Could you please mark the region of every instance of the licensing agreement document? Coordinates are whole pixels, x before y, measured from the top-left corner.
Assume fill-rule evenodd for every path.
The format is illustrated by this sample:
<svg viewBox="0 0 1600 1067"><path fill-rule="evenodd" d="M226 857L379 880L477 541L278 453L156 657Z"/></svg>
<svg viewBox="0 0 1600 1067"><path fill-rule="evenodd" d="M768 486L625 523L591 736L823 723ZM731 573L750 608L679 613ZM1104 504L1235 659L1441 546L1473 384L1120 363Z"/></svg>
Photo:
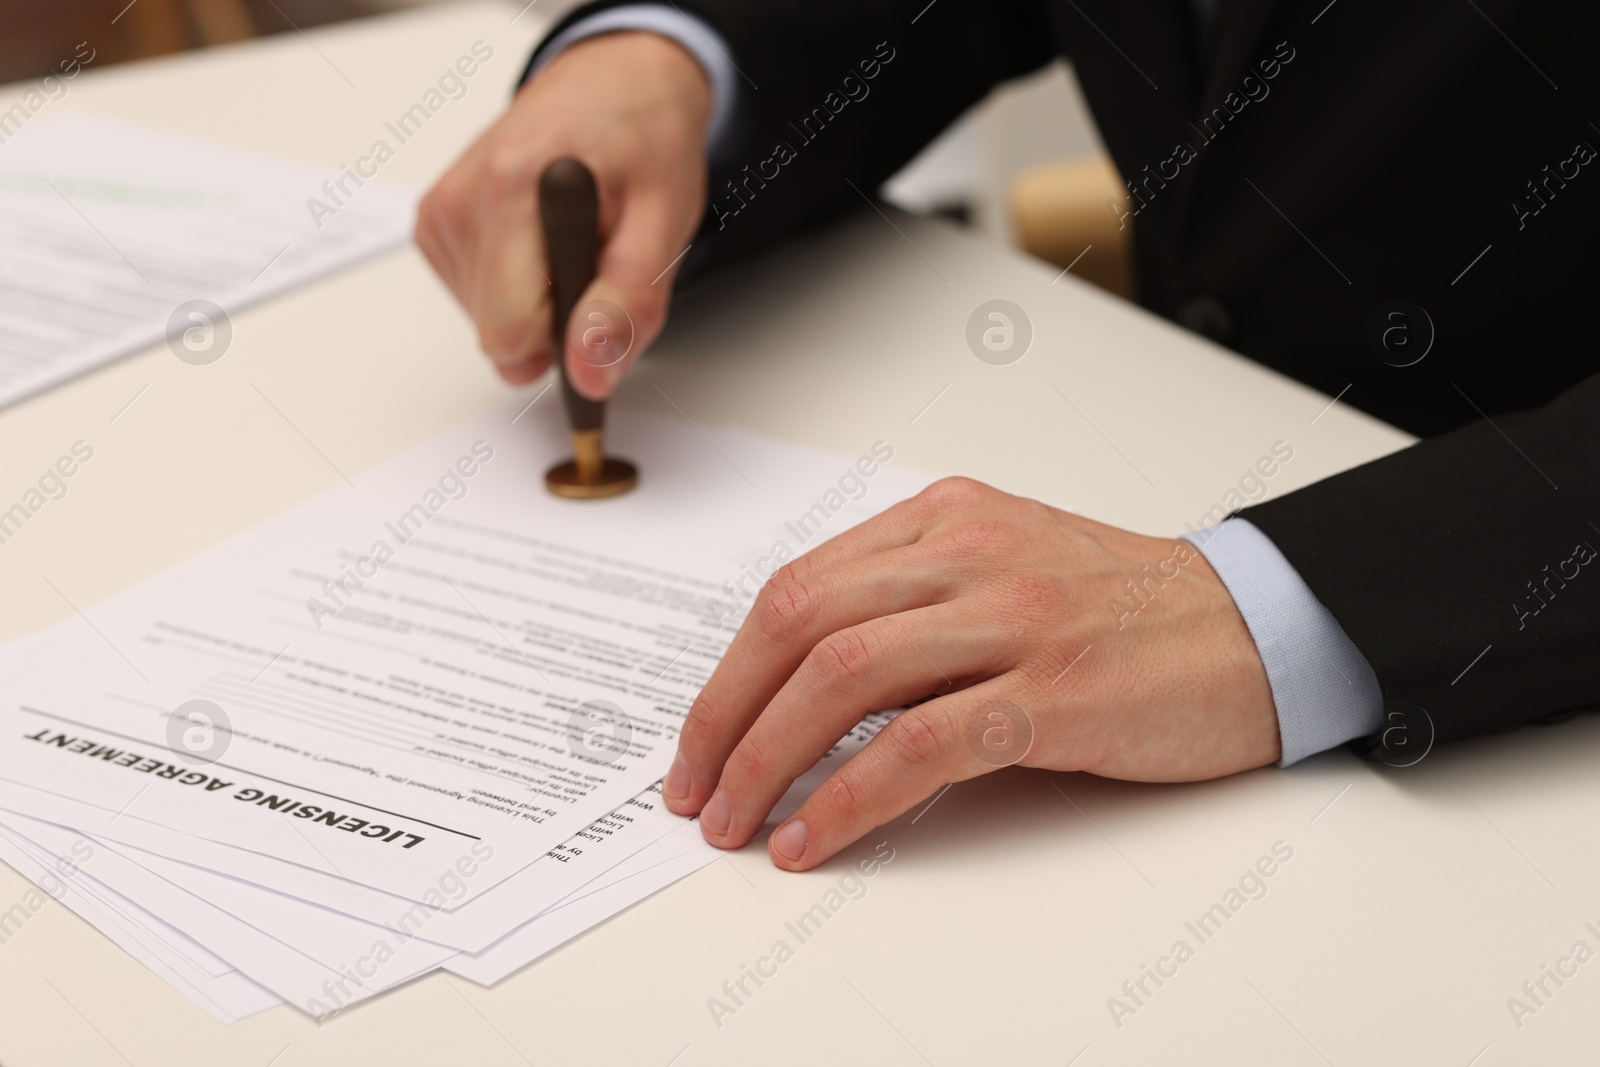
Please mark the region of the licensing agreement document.
<svg viewBox="0 0 1600 1067"><path fill-rule="evenodd" d="M416 195L407 190L349 178L117 119L80 112L40 118L8 137L0 155L0 407L167 338L179 357L198 364L222 357L227 347L232 312L409 241ZM332 178L345 183L337 212L311 212L306 203Z"/></svg>
<svg viewBox="0 0 1600 1067"><path fill-rule="evenodd" d="M643 463L640 488L612 501L561 501L544 492L541 473L567 450L564 427L513 401L425 442L174 568L0 651L6 690L0 712L0 777L34 791L25 813L343 911L335 895L373 893L464 915L475 901L539 860L554 872L570 866L560 857L662 776L687 709L726 647L762 580L780 564L920 488L928 480L895 467L892 441L862 441L855 457L821 454L745 433L623 411L613 413L613 449ZM470 860L474 874L450 900L439 901L440 877ZM494 937L481 927L456 943L476 950ZM552 896L572 889L556 877Z"/></svg>

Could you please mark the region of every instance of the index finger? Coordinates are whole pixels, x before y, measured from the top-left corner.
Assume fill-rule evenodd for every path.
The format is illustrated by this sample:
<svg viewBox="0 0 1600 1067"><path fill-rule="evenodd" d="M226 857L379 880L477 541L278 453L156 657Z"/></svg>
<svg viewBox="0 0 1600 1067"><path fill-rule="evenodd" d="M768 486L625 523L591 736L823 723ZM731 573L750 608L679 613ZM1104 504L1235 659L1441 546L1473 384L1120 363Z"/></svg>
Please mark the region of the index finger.
<svg viewBox="0 0 1600 1067"><path fill-rule="evenodd" d="M787 681L824 638L864 622L922 607L942 599L947 590L948 573L918 552L912 544L834 567L784 569L760 591L751 611L691 709L680 734L678 755L663 785L663 795L671 809L685 815L699 811L712 794L730 754Z"/></svg>
<svg viewBox="0 0 1600 1067"><path fill-rule="evenodd" d="M482 204L473 200L465 189L450 183L478 218L480 233L470 309L478 329L480 344L502 375L515 382L528 381L548 363L555 349L551 333L549 288L533 178L517 172L500 172L491 163Z"/></svg>
<svg viewBox="0 0 1600 1067"><path fill-rule="evenodd" d="M810 870L873 829L900 816L945 785L978 776L1021 759L1032 740L1031 720L1026 725L1026 738L1005 761L994 761L981 755L981 733L986 728L988 707L1003 706L1019 714L1020 707L995 699L1003 689L997 680L941 697L901 713L812 793L796 812L774 830L768 840L769 855L777 866L796 871Z"/></svg>

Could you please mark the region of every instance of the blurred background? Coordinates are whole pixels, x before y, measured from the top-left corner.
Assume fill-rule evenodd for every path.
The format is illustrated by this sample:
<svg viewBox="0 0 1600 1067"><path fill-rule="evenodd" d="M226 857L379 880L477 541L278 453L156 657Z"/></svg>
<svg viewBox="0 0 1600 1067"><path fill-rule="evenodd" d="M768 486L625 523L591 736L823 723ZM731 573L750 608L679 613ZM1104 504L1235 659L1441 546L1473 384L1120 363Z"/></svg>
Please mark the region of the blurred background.
<svg viewBox="0 0 1600 1067"><path fill-rule="evenodd" d="M97 65L141 59L263 35L386 13L408 5L396 0L138 0L130 5L128 0L0 0L0 82L7 83L41 77L88 35L82 28L93 26ZM112 32L104 29L115 20Z"/></svg>
<svg viewBox="0 0 1600 1067"><path fill-rule="evenodd" d="M1020 247L1122 296L1132 295L1126 231L1119 229L1113 203L1121 190L1068 67L1058 63L1026 79L998 89L961 119L883 188L885 198L908 211L940 214ZM0 85L39 79L75 51L93 26L94 68L357 19L391 16L406 9L453 0L131 0L0 0ZM547 18L558 17L581 0L539 0L539 11Z"/></svg>

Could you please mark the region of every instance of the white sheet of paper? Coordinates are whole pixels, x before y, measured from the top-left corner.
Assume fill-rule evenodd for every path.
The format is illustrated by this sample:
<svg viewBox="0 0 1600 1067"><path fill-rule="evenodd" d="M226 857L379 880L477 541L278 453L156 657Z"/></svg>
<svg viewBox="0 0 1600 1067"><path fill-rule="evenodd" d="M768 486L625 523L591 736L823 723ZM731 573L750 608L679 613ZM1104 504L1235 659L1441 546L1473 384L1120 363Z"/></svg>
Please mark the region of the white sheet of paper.
<svg viewBox="0 0 1600 1067"><path fill-rule="evenodd" d="M334 174L118 119L80 112L40 118L9 137L0 160L0 407L164 339L180 306L207 299L227 314L409 241L416 194L407 190L367 181L332 215L314 219L305 202ZM194 361L205 361L227 325L202 309L187 308L176 316L176 342ZM212 321L189 318L195 310Z"/></svg>
<svg viewBox="0 0 1600 1067"><path fill-rule="evenodd" d="M383 985L364 988L348 975L305 954L238 919L202 897L187 893L109 848L101 848L93 858L94 873L79 875L137 902L143 908L217 952L243 974L284 1001L300 1006L332 989L347 989L350 1001L362 1000L416 975L390 967ZM40 847L61 856L80 835L76 830L37 820L29 824L31 832L37 834ZM14 813L6 812L5 821L14 822Z"/></svg>
<svg viewBox="0 0 1600 1067"><path fill-rule="evenodd" d="M682 716L760 583L778 564L918 489L928 478L882 465L893 457L887 442L865 442L858 460L814 453L746 433L642 416L614 417L616 451L649 458L640 490L616 501L571 503L544 496L541 470L566 450L562 427L523 416L524 401L509 403L369 470L243 535L44 632L0 648L0 667L24 695L0 709L0 774L46 793L6 786L14 809L153 852L167 882L120 854L139 873L107 884L142 904L148 892L211 900L212 871L232 877L229 893L267 887L326 909L386 921L420 899L431 908L426 940L483 952L499 942L474 973L506 973L575 933L573 903L612 883L594 880L681 821L635 802L594 809L632 781L658 779ZM431 847L374 852L353 835L267 806L293 782L340 798L339 812L392 813L465 831ZM287 1000L324 987L329 970L283 942L264 950L251 923L211 915L201 940ZM171 739L172 707L197 696L216 701L231 722L230 747L218 763L188 763L185 742ZM625 747L573 750L570 711L591 692L627 707L632 732ZM562 813L518 795L583 775L588 819L551 843ZM474 845L494 854L457 897L440 892L441 880ZM567 918L533 934L530 914L565 899ZM621 867L618 879L653 892L658 848L644 871ZM281 914L254 902L239 907L265 926L280 923L298 902L285 900ZM686 871L718 854L684 852L671 869ZM365 561L362 580L332 585Z"/></svg>
<svg viewBox="0 0 1600 1067"><path fill-rule="evenodd" d="M846 460L724 429L716 446L688 423L640 415L615 420L617 447L650 456L663 470L629 496L601 502L562 501L541 491L542 469L566 449L560 426L524 418L510 402L368 470L230 541L4 650L12 697L0 712L0 777L62 793L132 820L150 822L419 901L435 896L438 877L475 843L495 856L466 892L469 901L637 794L664 772L678 725L729 639L739 600L718 587L754 589L743 555L771 560L779 543L798 553L801 515L831 533L909 493L921 480L870 461L872 481ZM188 748L195 730L180 710L199 698L232 723L198 739L225 747L213 764ZM627 719L625 745L591 752L586 707L617 708ZM842 478L861 489L854 505L836 488Z"/></svg>
<svg viewBox="0 0 1600 1067"><path fill-rule="evenodd" d="M298 958L286 969L282 953L261 955L259 944L246 951L244 967L265 968L258 975L303 1010L322 1015L401 983L443 962L462 976L484 983L496 981L595 924L723 855L700 839L697 826L651 804L634 806L635 833L574 846L571 871L611 868L504 937L479 956L469 958L425 941L435 933L429 922L452 918L448 912L430 913L416 905L363 922L207 872L127 850L113 849L217 908L328 969L319 971ZM888 716L872 716L790 791L774 814L774 823L792 810L823 778L864 744ZM189 914L182 894L164 894L158 907L175 916ZM225 927L226 939L219 947L231 953L241 951L241 929ZM655 836L650 844L615 866L610 866L644 834ZM96 840L100 856L111 845ZM14 824L18 817L7 811L3 820ZM352 974L363 978L352 986Z"/></svg>
<svg viewBox="0 0 1600 1067"><path fill-rule="evenodd" d="M569 904L600 889L636 878L667 860L678 861L670 869L686 873L723 855L701 838L696 825L659 805L659 783L626 806L626 816L606 820L618 828L610 833L586 831L566 846L566 861L544 858L456 913L434 912L406 902L392 902L390 910L353 917L145 852L114 846L120 854L315 959L343 971L369 966L380 940L391 950L382 954L401 962L386 967L387 973L407 973L448 962L453 971L461 957L438 943L440 924L471 917L481 930L498 921L501 935L474 960L473 973L457 972L474 979L488 967L512 971L580 931L571 927L573 913L562 914ZM787 816L834 770L862 747L892 715L877 712L857 726L809 772L798 780L773 811L772 824ZM554 870L563 884L577 887L546 906L547 890L537 898L517 890L520 881L544 892L552 880L540 883L529 877L543 869ZM615 895L622 908L667 883L637 881L639 896ZM700 857L698 866L681 858L689 851Z"/></svg>
<svg viewBox="0 0 1600 1067"><path fill-rule="evenodd" d="M300 883L314 880L315 888L293 896L362 921L403 927L406 934L461 951L482 952L536 916L590 887L617 865L685 825L684 820L659 806L659 782L489 891L453 911L436 910L332 876L295 868ZM278 877L284 866L266 857L183 835L141 820L108 812L68 797L40 792L0 779L0 811L28 812L62 825L99 827L93 840L112 845L122 855L150 869L173 884L237 914L249 916L261 907L249 898ZM784 817L837 765L860 748L888 717L875 713L852 730L811 772L799 779L775 809L774 818ZM462 894L461 882L478 872L469 864L442 874L438 889L447 903ZM323 956L290 938L285 939L331 966L343 961L336 955ZM214 871L233 868L230 878L217 879ZM186 856L183 862L167 859L173 853ZM247 901L237 909L230 905L235 898Z"/></svg>
<svg viewBox="0 0 1600 1067"><path fill-rule="evenodd" d="M259 977L284 995L297 990L292 1004L311 1014L324 1015L442 966L471 980L490 985L595 924L724 855L702 840L697 825L665 810L655 787L629 803L627 829L610 835L587 833L568 845L566 862L542 860L520 873L525 876L545 864L576 875L582 885L546 909L526 904L499 914L503 935L481 953L469 957L434 942L436 927L488 903L493 896L515 887L516 878L455 914L393 900L390 910L356 918L162 857L94 839L95 856L116 855L117 861L99 863L94 873L115 889L128 872L119 861L128 860L171 885L155 894L156 908L181 915L186 899L200 899L274 942L323 967L322 971L294 958L286 968L282 953L249 952L250 965L266 968ZM892 715L878 712L863 721L791 788L773 812L771 826L794 810L830 773L867 743ZM0 822L65 850L86 839L72 832L15 814L17 806L43 807L25 788L0 782ZM140 875L129 889L149 895L154 883ZM239 927L230 927L224 951L238 951Z"/></svg>
<svg viewBox="0 0 1600 1067"><path fill-rule="evenodd" d="M597 924L727 854L704 841L696 822L688 822L656 804L638 814L637 826L653 838L647 846L637 850L484 950L455 956L443 964L447 970L484 985L493 984ZM866 744L891 717L893 713L874 713L862 721L820 762L794 782L766 821L769 830L795 811L824 780ZM609 852L621 852L622 846L605 842L598 847Z"/></svg>
<svg viewBox="0 0 1600 1067"><path fill-rule="evenodd" d="M445 910L330 879L320 883L327 892L314 900L265 890L258 882L217 874L213 868L168 859L158 851L114 841L111 847L180 887L200 895L259 927L276 931L278 923L298 925L304 908L326 913L307 925L348 918L361 927L384 926L454 952L483 950L546 909L604 874L608 869L682 824L682 819L657 810L659 783L503 882L455 910ZM283 938L327 964L346 962L335 938L303 944L292 936ZM463 882L476 874L470 864L441 877L439 892L447 901L461 894ZM36 799L29 802L54 813L57 818L74 820L73 809L59 803L41 803ZM275 910L263 915L262 894L276 898Z"/></svg>
<svg viewBox="0 0 1600 1067"><path fill-rule="evenodd" d="M40 894L59 901L206 1011L222 1022L235 1022L281 1003L281 998L252 981L179 930L85 873L97 854L84 838L7 812L7 826L0 829L0 858L34 882ZM59 845L67 839L66 849L60 856L38 843L39 837L49 837Z"/></svg>
<svg viewBox="0 0 1600 1067"><path fill-rule="evenodd" d="M815 503L850 462L724 431L725 447L775 488L754 492L693 427L644 415L618 421L617 441L671 472L612 502L563 502L541 491L542 469L566 447L550 420L513 423L510 403L371 469L223 545L64 621L11 658L16 681L0 748L0 775L420 901L473 841L494 849L493 874L474 880L469 900L635 795L664 772L676 727L730 637L712 600L740 545L760 543L812 504L841 529L848 521ZM589 752L589 707L618 708L630 723L616 752ZM232 731L194 729L179 709L196 699L213 701ZM215 763L196 763L210 742L227 748Z"/></svg>
<svg viewBox="0 0 1600 1067"><path fill-rule="evenodd" d="M680 831L635 857L631 857L594 887L586 888L485 952L475 955L457 955L443 966L451 972L487 987L497 982L662 889L716 861L724 855L701 839L693 841L687 831Z"/></svg>

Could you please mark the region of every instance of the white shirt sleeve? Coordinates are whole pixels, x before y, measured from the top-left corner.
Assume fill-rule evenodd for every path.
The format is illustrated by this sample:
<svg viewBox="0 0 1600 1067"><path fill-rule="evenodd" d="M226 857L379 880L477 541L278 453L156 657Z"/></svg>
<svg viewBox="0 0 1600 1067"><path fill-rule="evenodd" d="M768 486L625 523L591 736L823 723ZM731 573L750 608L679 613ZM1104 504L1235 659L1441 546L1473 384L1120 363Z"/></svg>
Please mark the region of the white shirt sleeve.
<svg viewBox="0 0 1600 1067"><path fill-rule="evenodd" d="M1266 668L1280 725L1283 766L1379 730L1383 723L1383 697L1374 671L1331 614L1270 539L1247 519L1233 518L1197 534L1184 535L1203 554L1225 584L1241 612Z"/></svg>

